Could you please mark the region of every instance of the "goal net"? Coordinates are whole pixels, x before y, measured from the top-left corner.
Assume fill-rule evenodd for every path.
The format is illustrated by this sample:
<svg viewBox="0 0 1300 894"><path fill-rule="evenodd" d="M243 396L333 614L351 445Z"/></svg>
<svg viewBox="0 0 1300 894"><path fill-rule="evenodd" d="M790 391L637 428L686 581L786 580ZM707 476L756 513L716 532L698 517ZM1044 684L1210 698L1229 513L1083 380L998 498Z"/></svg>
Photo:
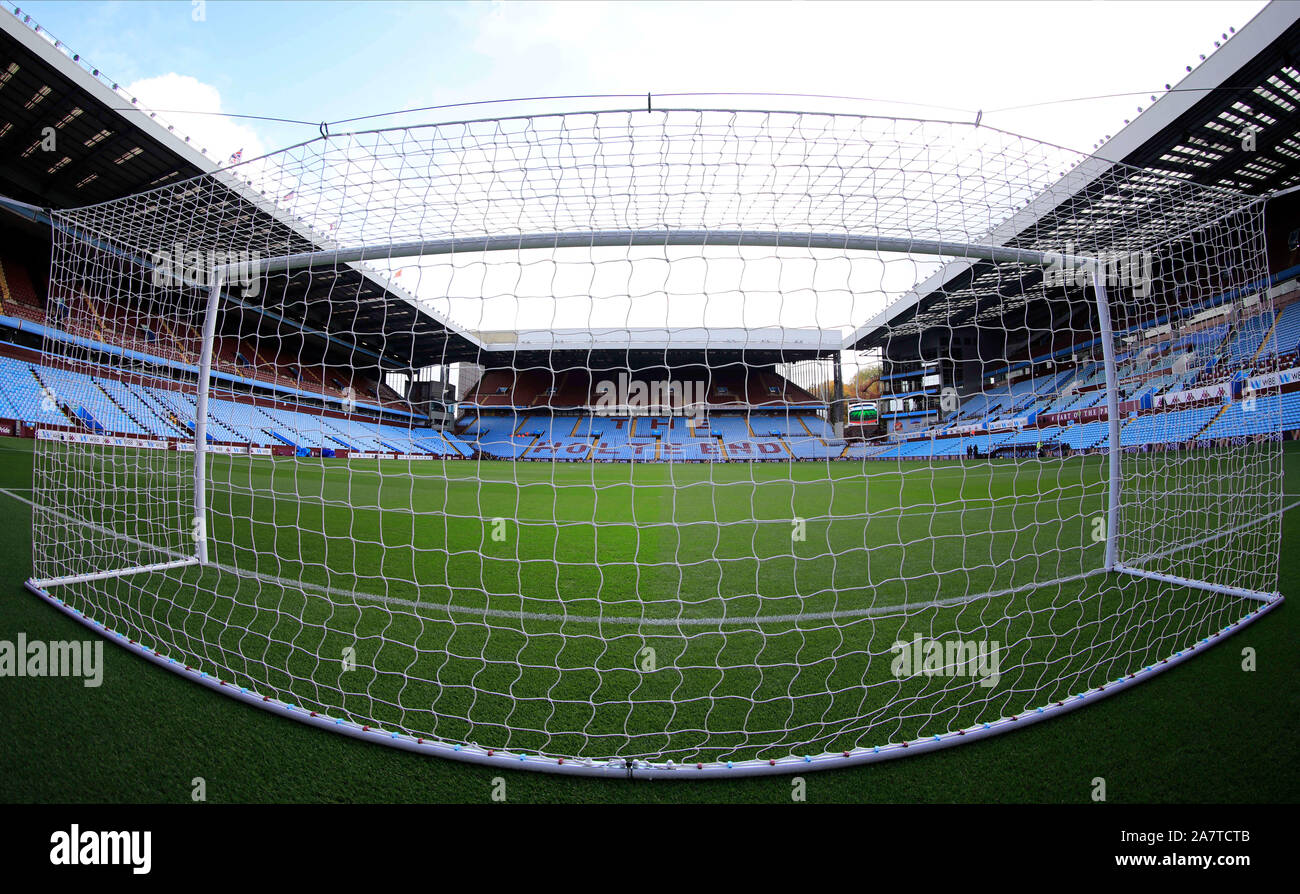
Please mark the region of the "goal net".
<svg viewBox="0 0 1300 894"><path fill-rule="evenodd" d="M420 752L546 770L676 776L787 771L896 757L984 737L1088 703L1191 656L1278 603L1281 395L1266 376L1278 352L1259 201L1158 167L1135 169L974 124L812 113L647 110L539 115L323 136L277 154L104 204L56 213L43 356L30 367L46 406L36 445L32 588L136 651L225 693L324 727Z"/></svg>

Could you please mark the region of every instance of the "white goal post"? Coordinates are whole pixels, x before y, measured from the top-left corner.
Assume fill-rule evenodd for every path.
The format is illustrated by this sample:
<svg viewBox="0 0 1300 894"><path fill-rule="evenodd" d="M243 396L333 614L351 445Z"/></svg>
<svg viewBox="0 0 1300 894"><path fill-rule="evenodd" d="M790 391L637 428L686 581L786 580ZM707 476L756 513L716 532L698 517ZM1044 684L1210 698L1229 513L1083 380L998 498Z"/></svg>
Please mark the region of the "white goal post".
<svg viewBox="0 0 1300 894"><path fill-rule="evenodd" d="M233 697L320 727L416 752L547 772L677 778L789 772L890 759L980 739L1086 705L1185 661L1278 605L1281 395L1241 386L1274 337L1259 200L1099 160L978 125L841 115L689 109L561 114L334 135L139 196L57 214L41 385L63 417L37 440L32 591L153 661ZM845 357L916 388L880 392L895 429L877 443L844 442L829 429L842 398L815 399L833 355L836 389ZM614 370L633 376L703 374L709 396L684 412L625 412L607 424L593 408L597 378ZM485 377L459 395L455 425L438 427L385 393L386 375L476 363ZM783 333L814 325L844 340L815 357L778 335L774 348L719 321L762 313ZM1147 255L1146 280L1115 275L1116 259ZM160 449L123 446L122 435L159 438ZM179 275L169 266L184 252L198 260ZM782 401L754 399L760 381ZM585 397L561 402L578 379Z"/></svg>

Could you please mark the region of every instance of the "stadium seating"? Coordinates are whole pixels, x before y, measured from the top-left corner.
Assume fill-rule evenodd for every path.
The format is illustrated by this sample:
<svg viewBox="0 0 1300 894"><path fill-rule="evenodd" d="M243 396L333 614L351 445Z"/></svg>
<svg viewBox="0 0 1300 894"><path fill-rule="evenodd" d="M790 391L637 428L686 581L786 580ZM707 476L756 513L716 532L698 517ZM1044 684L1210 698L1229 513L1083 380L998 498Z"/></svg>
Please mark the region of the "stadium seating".
<svg viewBox="0 0 1300 894"><path fill-rule="evenodd" d="M1273 336L1266 347L1275 349L1277 354L1294 356L1300 353L1300 302L1296 302L1285 307L1279 312Z"/></svg>
<svg viewBox="0 0 1300 894"><path fill-rule="evenodd" d="M20 421L31 424L66 424L68 420L52 397L47 395L44 388L34 374L31 365L12 359L0 357L0 394L12 417Z"/></svg>
<svg viewBox="0 0 1300 894"><path fill-rule="evenodd" d="M469 458L477 455L506 460L670 462L962 459L973 447L983 456L1064 447L1080 452L1105 446L1109 428L1104 421L1071 422L944 437L945 427L1097 407L1105 399L1104 390L1094 388L1105 374L1096 360L1085 360L1080 366L969 395L940 428L893 443L851 443L835 438L832 427L820 413L774 407L710 413L706 416L605 416L573 411L471 409L459 420L456 433L391 423L374 418L252 400L227 386L213 388L207 437L213 442L291 447L299 451L345 451ZM193 384L154 382L146 386L87 371L57 368L10 357L0 357L0 417L96 432L164 438L192 437L196 410ZM1132 348L1121 357L1125 396L1134 400L1178 391L1204 375L1200 363L1206 350L1223 351L1223 364L1248 363L1236 371L1257 369L1284 349L1285 339L1300 338L1300 305L1285 306L1277 316L1258 315L1231 330L1226 324ZM1278 413L1284 429L1300 428L1300 394L1260 395L1253 410L1241 400L1156 409L1128 412L1120 427L1123 447L1276 434Z"/></svg>
<svg viewBox="0 0 1300 894"><path fill-rule="evenodd" d="M1219 412L1219 407L1212 406L1192 409L1172 410L1165 412L1142 415L1132 418L1123 425L1121 431L1121 446L1125 447L1156 443L1179 443L1194 439Z"/></svg>

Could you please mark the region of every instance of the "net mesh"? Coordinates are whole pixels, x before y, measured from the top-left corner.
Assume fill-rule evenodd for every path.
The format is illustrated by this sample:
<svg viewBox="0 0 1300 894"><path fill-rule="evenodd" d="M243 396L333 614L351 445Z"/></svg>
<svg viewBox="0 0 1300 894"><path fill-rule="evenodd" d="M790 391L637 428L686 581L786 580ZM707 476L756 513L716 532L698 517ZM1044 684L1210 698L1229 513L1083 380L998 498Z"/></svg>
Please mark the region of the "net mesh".
<svg viewBox="0 0 1300 894"><path fill-rule="evenodd" d="M1231 588L1273 593L1278 579L1281 396L1252 384L1278 352L1259 203L1165 170L1126 168L990 128L955 123L821 114L680 110L551 115L326 136L267 157L116 201L56 214L44 355L31 369L45 406L34 481L34 573L71 606L142 645L228 683L322 715L407 737L551 760L732 763L865 751L946 735L1071 698L1159 662L1236 622L1255 606L1240 596L1104 570L1108 537L1125 565ZM1056 255L1102 258L1117 359L1122 454L1119 516L1108 516L1108 428L1102 335L1090 276ZM207 425L205 508L196 518L193 445L205 304L215 265L235 265L217 306ZM968 253L745 244L755 232L971 245L1047 253L1042 261L989 261ZM478 239L520 238L522 248L466 246ZM310 252L310 261L278 270L273 259ZM201 538L210 561L191 564Z"/></svg>

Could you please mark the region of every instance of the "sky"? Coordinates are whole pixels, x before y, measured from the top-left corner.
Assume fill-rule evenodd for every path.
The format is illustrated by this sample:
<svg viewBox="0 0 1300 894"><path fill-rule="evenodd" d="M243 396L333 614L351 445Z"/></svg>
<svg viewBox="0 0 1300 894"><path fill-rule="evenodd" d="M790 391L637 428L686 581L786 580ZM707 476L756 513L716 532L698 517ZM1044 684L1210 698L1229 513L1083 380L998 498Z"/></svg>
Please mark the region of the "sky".
<svg viewBox="0 0 1300 894"><path fill-rule="evenodd" d="M971 120L982 109L984 122L1082 151L1118 129L1216 46L1230 27L1241 27L1266 4L1257 0L1235 2L873 3L648 3L224 2L220 0L77 2L30 1L20 4L39 24L184 131L223 156L244 147L246 157L312 137L315 127L217 119L183 111L219 111L315 122L454 103L536 96L694 92L780 92L862 97L875 103L834 102L835 108ZM460 117L452 110L373 120L373 124L423 123ZM1063 102L1115 93L1119 98Z"/></svg>
<svg viewBox="0 0 1300 894"><path fill-rule="evenodd" d="M1081 2L957 3L644 3L224 2L217 0L162 2L56 2L31 0L20 5L36 22L220 160L241 149L245 160L317 136L317 123L433 106L522 97L631 93L637 99L567 100L551 108L641 107L650 91L659 107L700 103L665 95L680 92L800 93L860 98L851 100L789 100L785 107L974 120L1086 153L1138 113L1263 7L1261 0L1184 3ZM487 302L440 307L471 329L511 328L494 324L512 313L518 326L622 322L628 325L733 321L749 307L746 325L798 324L781 310L809 306L807 298L777 300L775 316L753 315L741 289L730 306L720 299L684 317L644 299L609 306L611 317L596 320L591 306L564 313L511 299L495 312ZM427 111L332 125L331 131L491 116L513 106ZM826 326L860 322L899 294L893 283L861 304L847 298L806 318ZM298 124L209 114L215 112L299 120ZM774 101L731 99L728 103L764 108Z"/></svg>

